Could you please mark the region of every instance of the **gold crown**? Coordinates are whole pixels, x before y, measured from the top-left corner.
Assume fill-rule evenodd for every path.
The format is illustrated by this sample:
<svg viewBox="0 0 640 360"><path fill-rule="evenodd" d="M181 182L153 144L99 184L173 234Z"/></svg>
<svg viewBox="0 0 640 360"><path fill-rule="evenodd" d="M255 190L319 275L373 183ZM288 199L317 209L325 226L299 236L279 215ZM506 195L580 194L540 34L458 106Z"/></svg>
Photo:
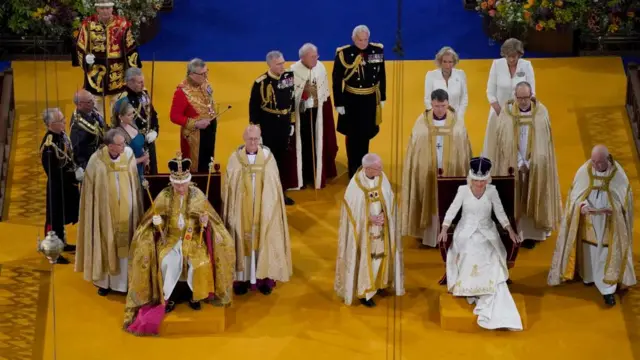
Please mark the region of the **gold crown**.
<svg viewBox="0 0 640 360"><path fill-rule="evenodd" d="M190 169L192 163L189 158L182 158L181 152L178 152L175 158L169 161L168 165L170 172L170 179L173 181L186 181L191 178Z"/></svg>

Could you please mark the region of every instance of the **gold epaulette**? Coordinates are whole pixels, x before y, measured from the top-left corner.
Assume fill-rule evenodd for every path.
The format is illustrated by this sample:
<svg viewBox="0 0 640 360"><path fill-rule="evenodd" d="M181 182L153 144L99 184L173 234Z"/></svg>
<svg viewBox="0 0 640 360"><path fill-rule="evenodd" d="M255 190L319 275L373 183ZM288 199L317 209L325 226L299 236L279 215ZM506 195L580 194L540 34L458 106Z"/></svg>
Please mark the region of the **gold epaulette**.
<svg viewBox="0 0 640 360"><path fill-rule="evenodd" d="M383 44L381 43L376 43L370 42L369 44L376 47L383 48L384 48Z"/></svg>
<svg viewBox="0 0 640 360"><path fill-rule="evenodd" d="M116 101L117 101L124 98L128 97L128 92L126 91L124 91L117 95Z"/></svg>
<svg viewBox="0 0 640 360"><path fill-rule="evenodd" d="M266 79L267 75L268 74L264 74L262 75L255 80L256 83L259 83Z"/></svg>
<svg viewBox="0 0 640 360"><path fill-rule="evenodd" d="M351 46L351 44L347 44L349 45L345 45L337 48L336 50L336 54L347 48Z"/></svg>
<svg viewBox="0 0 640 360"><path fill-rule="evenodd" d="M46 139L43 145L44 146L51 146L53 145L52 136L53 135L49 134Z"/></svg>

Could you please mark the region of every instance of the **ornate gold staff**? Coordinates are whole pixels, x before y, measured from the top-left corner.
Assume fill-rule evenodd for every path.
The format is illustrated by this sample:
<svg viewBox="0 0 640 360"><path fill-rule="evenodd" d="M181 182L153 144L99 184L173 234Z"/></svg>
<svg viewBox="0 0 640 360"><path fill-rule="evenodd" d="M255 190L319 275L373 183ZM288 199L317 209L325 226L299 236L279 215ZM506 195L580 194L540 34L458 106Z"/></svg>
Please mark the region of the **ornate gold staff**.
<svg viewBox="0 0 640 360"><path fill-rule="evenodd" d="M146 190L147 195L148 195L154 216L157 215L155 204L154 200L151 194L149 189L149 185L148 180L144 179L142 183L142 187ZM162 235L163 232L162 225L161 223L158 227Z"/></svg>
<svg viewBox="0 0 640 360"><path fill-rule="evenodd" d="M211 174L213 170L214 162L214 160L212 156L209 165L209 169L208 173L206 190L203 214L205 214L206 206L207 203L209 198L208 197L210 185ZM204 228L205 227L201 226L200 233L200 238L197 246L201 246L203 237Z"/></svg>

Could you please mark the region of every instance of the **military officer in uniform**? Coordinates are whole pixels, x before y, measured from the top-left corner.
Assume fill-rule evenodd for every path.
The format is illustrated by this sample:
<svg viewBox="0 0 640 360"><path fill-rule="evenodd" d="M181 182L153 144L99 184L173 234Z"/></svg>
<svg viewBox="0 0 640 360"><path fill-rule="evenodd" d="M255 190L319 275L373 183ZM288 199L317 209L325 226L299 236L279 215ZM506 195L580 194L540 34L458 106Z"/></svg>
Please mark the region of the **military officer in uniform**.
<svg viewBox="0 0 640 360"><path fill-rule="evenodd" d="M145 138L145 149L149 155L149 165L145 169L145 174L153 175L158 173L157 165L155 141L158 135L159 129L159 124L157 114L151 102L151 99L144 85L144 76L140 68L129 68L125 74L126 85L123 92L119 96L119 98L127 98L129 102L134 108L135 123L138 130Z"/></svg>
<svg viewBox="0 0 640 360"><path fill-rule="evenodd" d="M79 183L84 175L83 169L76 166L73 160L73 150L70 139L64 132L66 123L64 116L58 108L45 109L43 116L43 121L48 129L41 143L40 152L42 165L47 176L46 203L46 214L45 233L52 230L65 243L64 251L75 251L75 246L68 244L65 231L65 225L78 223L80 198ZM61 256L57 261L61 264L69 264L68 260Z"/></svg>
<svg viewBox="0 0 640 360"><path fill-rule="evenodd" d="M363 156L369 152L369 141L378 134L381 121L381 111L386 99L386 78L383 45L369 42L370 32L367 26L360 25L354 28L352 35L353 44L343 46L337 49L332 72L334 101L336 109L339 115L337 131L346 136L346 147L348 162L349 176L353 177L360 166Z"/></svg>
<svg viewBox="0 0 640 360"><path fill-rule="evenodd" d="M84 19L79 29L75 53L72 57L72 65L82 67L84 74L84 88L96 96L97 109L105 119L106 108L111 109L116 99L115 95L119 94L125 86L124 74L129 67L142 67L137 49L136 42L131 28L131 24L127 19L113 14L114 1L110 0L94 0L97 13ZM106 105L107 98L111 106Z"/></svg>
<svg viewBox="0 0 640 360"><path fill-rule="evenodd" d="M263 145L270 149L277 164L283 190L293 187L289 174L291 167L289 163L288 151L293 135L295 126L294 99L294 75L292 71L285 71L285 60L282 53L278 51L270 51L265 58L270 69L256 79L251 90L249 109L250 123L261 127ZM294 201L285 195L285 205L293 205Z"/></svg>
<svg viewBox="0 0 640 360"><path fill-rule="evenodd" d="M84 171L91 155L102 145L103 137L106 125L103 118L95 108L95 100L93 95L84 89L80 89L74 96L74 101L76 108L71 117L70 136L71 143L74 150L73 155L73 159L76 165Z"/></svg>

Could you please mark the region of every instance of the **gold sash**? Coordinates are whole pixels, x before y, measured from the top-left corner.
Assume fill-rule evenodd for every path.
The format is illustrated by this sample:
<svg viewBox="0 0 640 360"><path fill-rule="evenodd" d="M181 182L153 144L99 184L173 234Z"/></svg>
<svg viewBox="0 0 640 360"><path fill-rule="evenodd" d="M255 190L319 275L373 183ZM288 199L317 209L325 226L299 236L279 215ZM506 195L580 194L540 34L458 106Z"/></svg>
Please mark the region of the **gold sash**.
<svg viewBox="0 0 640 360"><path fill-rule="evenodd" d="M262 148L259 147L254 164L250 164L247 154L244 148L237 153L240 161L243 166L243 192L244 190L242 209L242 227L244 238L244 249L245 255L250 255L252 250L258 250L260 239L260 223L262 192L264 183L263 178L265 166L265 156ZM255 173L255 194L254 192L252 178Z"/></svg>
<svg viewBox="0 0 640 360"><path fill-rule="evenodd" d="M129 171L129 160L126 155L122 154L116 163L111 158L108 151L104 150L102 156L102 160L106 166L109 179L109 203L112 222L114 229L114 236L118 258L127 258L129 249L130 231L131 205L129 196L132 190L130 186L131 181ZM116 181L116 174L119 179Z"/></svg>

